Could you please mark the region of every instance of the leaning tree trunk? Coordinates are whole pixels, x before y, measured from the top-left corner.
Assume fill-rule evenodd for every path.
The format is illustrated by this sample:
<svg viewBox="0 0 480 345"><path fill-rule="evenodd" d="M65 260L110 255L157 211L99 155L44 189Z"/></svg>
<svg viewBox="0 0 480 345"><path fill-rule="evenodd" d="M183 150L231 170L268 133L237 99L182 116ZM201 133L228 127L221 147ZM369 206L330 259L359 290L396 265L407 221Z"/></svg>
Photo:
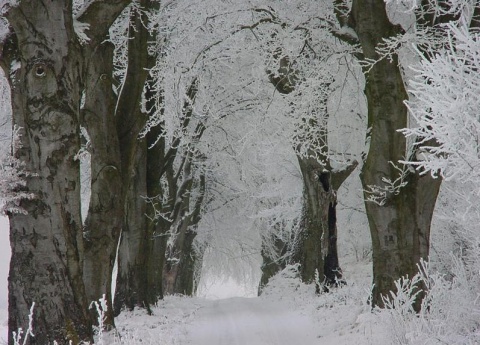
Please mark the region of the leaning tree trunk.
<svg viewBox="0 0 480 345"><path fill-rule="evenodd" d="M395 290L394 281L403 276L411 277L418 272L417 265L422 258L427 259L429 254L430 226L433 212L441 181L428 175L421 176L415 172L405 169L401 179L402 166L398 162L407 158L406 139L398 130L407 127L408 114L404 102L407 97L397 56L393 55L392 60L384 59L376 62L366 74L366 83L365 92L368 103L368 127L371 128L369 152L361 174L361 178L366 201L366 208L373 244L373 304L383 306L382 295L387 295L391 290ZM384 0L355 0L352 9L354 27L360 41L364 57L373 60L380 60L375 49L384 39L399 33L400 28L391 24L387 16ZM387 188L385 180L406 182L406 186L401 188L398 183L395 189ZM375 202L367 201L372 197L382 197ZM386 192L383 196L376 193L380 189Z"/></svg>
<svg viewBox="0 0 480 345"><path fill-rule="evenodd" d="M12 332L28 328L30 308L35 302L33 314L34 337L29 340L29 344L46 344L56 341L60 344L92 340L91 326L87 313L87 302L82 276L82 224L80 214L80 187L79 162L76 156L80 148L79 130L80 94L80 47L74 32L70 7L63 2L52 2L47 6L41 1L20 1L19 5L10 9L7 16L14 32L3 46L2 65L10 79L12 93L13 123L21 129L21 148L15 155L23 162L26 173L26 191L33 194L33 199L19 202L26 214L16 213L10 215L10 236L12 251L9 278L9 344L13 344Z"/></svg>

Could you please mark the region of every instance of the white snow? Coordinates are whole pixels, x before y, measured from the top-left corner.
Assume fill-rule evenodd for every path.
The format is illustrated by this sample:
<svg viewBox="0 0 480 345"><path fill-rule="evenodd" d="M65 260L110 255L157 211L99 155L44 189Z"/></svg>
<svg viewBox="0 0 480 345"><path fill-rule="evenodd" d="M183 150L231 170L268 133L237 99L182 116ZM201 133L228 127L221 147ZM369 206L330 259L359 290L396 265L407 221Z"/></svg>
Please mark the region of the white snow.
<svg viewBox="0 0 480 345"><path fill-rule="evenodd" d="M302 344L315 344L316 339L315 334L316 326L312 319L295 310L291 310L288 305L255 298L232 298L213 301L206 307L200 309L188 332L188 337L191 345L222 345L226 344L235 345L265 345L269 344L288 345L295 344L300 338Z"/></svg>
<svg viewBox="0 0 480 345"><path fill-rule="evenodd" d="M7 280L8 276L9 262L11 253L9 241L9 227L8 218L0 215L0 344L6 344L6 340L8 337L8 314L7 310L8 306L8 284Z"/></svg>
<svg viewBox="0 0 480 345"><path fill-rule="evenodd" d="M316 295L314 286L301 283L295 273L294 268L286 269L271 279L271 284L266 286L261 297L244 297L251 294L250 289L234 285L231 280L226 279L224 289L245 296L220 299L210 299L199 297L168 296L152 309L152 316L142 309L122 312L116 320L118 334L103 334L97 337L96 345L105 344L207 345L369 345L480 344L479 324L477 320L480 310L475 300L478 296L472 287L477 284L477 280L462 276L462 262L458 261L458 266L455 270L459 275L456 280L448 282L440 274L426 275L431 284L430 309L418 316L401 304L397 309L372 311L368 301L371 278L371 262L364 260L358 261L351 257L343 262L343 272L348 284L342 287L334 288L328 293ZM0 217L0 273L0 344L6 344L7 334L7 274L9 253L8 222L5 217ZM212 294L205 290L203 296L215 297L230 295L217 284ZM402 302L403 295L397 302Z"/></svg>
<svg viewBox="0 0 480 345"><path fill-rule="evenodd" d="M345 271L353 280L346 287L335 289L329 294L315 295L314 286L304 285L288 271L280 276L275 277L272 285L267 287L263 295L255 298L237 297L213 300L198 297L188 298L177 296L167 296L153 311L154 316L149 316L143 311L123 312L117 320L118 329L123 336L122 344L136 344L140 339L147 344L224 345L311 345L390 344L384 321L375 314L371 314L367 301L371 271L370 264L366 262L355 262Z"/></svg>

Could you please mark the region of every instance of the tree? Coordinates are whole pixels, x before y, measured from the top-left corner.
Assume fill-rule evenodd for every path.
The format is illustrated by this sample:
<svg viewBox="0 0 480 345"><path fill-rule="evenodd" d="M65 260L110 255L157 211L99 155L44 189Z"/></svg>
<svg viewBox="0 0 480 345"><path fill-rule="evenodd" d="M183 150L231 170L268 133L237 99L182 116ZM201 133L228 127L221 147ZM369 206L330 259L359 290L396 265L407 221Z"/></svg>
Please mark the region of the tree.
<svg viewBox="0 0 480 345"><path fill-rule="evenodd" d="M133 21L138 29L131 39L121 91L116 94L111 90L115 83L113 45L107 41L108 32L114 21L131 1L118 0L109 2L92 1L87 3L77 12L71 1L45 4L37 1L22 1L3 4L10 30L3 38L1 49L1 65L9 79L12 97L13 121L19 129L21 145L15 154L26 171L24 192L35 197L22 199L18 204L24 213L10 213L12 256L9 287L9 325L10 333L27 324L31 305L35 302L34 323L36 337L30 340L41 343L91 340L91 319L87 313L88 303L106 295L109 306L107 324L113 325L110 291L110 284L117 243L123 218L124 202L128 188L123 188L130 179L137 137L146 120L140 109L140 102L147 73L145 69L148 58L146 39L149 33L138 26L140 11L133 11ZM90 140L92 178L91 187L92 195L88 214L83 229L80 213L80 186L78 153L80 149L80 126L84 126ZM140 5L149 8L153 2L140 0Z"/></svg>
<svg viewBox="0 0 480 345"><path fill-rule="evenodd" d="M264 12L267 19L263 25L255 27L255 36L261 43L267 63L266 69L270 80L280 94L284 95L288 101L290 114L294 125L289 138L297 157L303 180L303 208L298 237L290 239L291 245L291 256L288 261L300 264L300 274L304 282L314 282L318 274L319 279L327 284L335 284L341 275L337 251L337 229L336 220L337 190L359 163L354 159L346 159L348 152L337 152L328 145L329 132L328 128L329 114L328 104L337 88L348 89L347 80L355 77L355 73L349 70L348 56L350 48L338 42L311 14L320 12L333 17L333 7L327 3L317 3L305 1L292 7L279 3ZM274 247L285 252L285 247L277 237ZM339 105L335 104L332 108L338 111Z"/></svg>
<svg viewBox="0 0 480 345"><path fill-rule="evenodd" d="M370 146L368 155L361 175L373 245L373 261L374 279L373 304L383 306L382 296L394 289L394 281L403 276L412 277L418 270L417 265L421 259L427 259L429 254L430 226L433 212L441 181L437 176L423 174L406 166L405 161L418 162L422 155L416 155L412 148L415 141L431 147L439 146L434 138L420 135L413 141L408 141L398 131L408 127L408 112L404 102L409 98L405 87L409 80L409 73L400 67L404 59L399 59L399 47L405 46L405 42L413 40L417 45L417 53L429 60L440 49L446 38L444 29L446 23L459 21L461 12L472 5L425 1L412 5L414 11L413 22L404 22L404 27L393 23L394 14L406 10L400 5L400 9L391 6L387 12L387 4L382 1L359 0L353 2L350 10L343 1L337 1L337 18L340 24L340 28L331 27L332 33L338 37L353 43L357 41L362 49L355 55L363 65L366 78L365 95L368 102L368 123L369 131L367 137ZM415 309L420 307L421 298L417 298Z"/></svg>
<svg viewBox="0 0 480 345"><path fill-rule="evenodd" d="M416 127L408 128L403 131L407 136L412 136L421 139L416 141L418 158L408 162L423 174L429 173L433 176L440 176L447 181L451 180L466 183L472 182L478 184L478 173L475 167L479 164L478 145L479 122L476 115L478 106L478 77L476 72L479 67L477 44L477 28L474 22L448 23L447 30L449 37L448 46L438 51L429 58L424 57L419 66L415 68L416 75L408 91L412 94L412 99L407 103L416 121ZM473 14L472 19L476 18L477 14ZM437 145L431 145L432 141ZM480 10L477 6L476 11Z"/></svg>

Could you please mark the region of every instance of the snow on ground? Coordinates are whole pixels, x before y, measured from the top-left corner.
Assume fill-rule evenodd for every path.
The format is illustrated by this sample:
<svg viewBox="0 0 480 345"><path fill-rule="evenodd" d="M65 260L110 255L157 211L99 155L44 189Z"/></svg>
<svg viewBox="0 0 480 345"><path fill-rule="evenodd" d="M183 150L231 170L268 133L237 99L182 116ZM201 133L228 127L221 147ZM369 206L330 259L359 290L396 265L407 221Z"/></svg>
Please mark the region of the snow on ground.
<svg viewBox="0 0 480 345"><path fill-rule="evenodd" d="M7 288L8 284L7 282L10 257L11 254L9 240L9 226L7 217L0 216L0 344L6 344L6 340L8 336L8 314L7 310L8 306L8 292Z"/></svg>
<svg viewBox="0 0 480 345"><path fill-rule="evenodd" d="M376 314L372 313L367 302L371 272L370 263L363 262L348 265L345 274L351 277L347 286L335 289L326 294L316 295L314 286L308 286L299 282L292 271L286 271L273 279L272 284L265 289L262 296L253 298L238 297L210 300L199 297L188 298L177 296L167 296L153 311L154 315L150 316L141 310L121 313L117 321L118 330L123 335L122 344L136 344L140 338L143 344L188 345L313 345L390 344L385 323Z"/></svg>
<svg viewBox="0 0 480 345"><path fill-rule="evenodd" d="M266 345L270 344L283 345L292 345L302 338L302 344L315 344L315 331L316 326L312 319L298 311L292 310L286 304L255 298L231 298L213 301L207 306L198 311L196 320L194 320L188 330L189 343L193 345L221 345L225 344L236 345Z"/></svg>

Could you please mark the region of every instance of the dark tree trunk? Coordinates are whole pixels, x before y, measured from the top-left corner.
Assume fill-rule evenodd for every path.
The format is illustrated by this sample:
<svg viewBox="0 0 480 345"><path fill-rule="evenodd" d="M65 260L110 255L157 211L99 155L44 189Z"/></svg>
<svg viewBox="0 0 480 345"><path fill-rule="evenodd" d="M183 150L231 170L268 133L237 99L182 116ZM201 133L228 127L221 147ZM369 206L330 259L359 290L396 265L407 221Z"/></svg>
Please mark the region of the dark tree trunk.
<svg viewBox="0 0 480 345"><path fill-rule="evenodd" d="M146 209L146 204L145 200L142 196L147 195L146 180L146 142L143 140L138 143L133 166L135 167L131 174L130 179L129 187L126 198L122 231L121 238L118 250L118 267L114 305L116 316L124 307L132 311L136 307L142 307L149 308L149 304L146 304L147 284L147 272L148 252L146 251L148 238L145 230L147 226Z"/></svg>
<svg viewBox="0 0 480 345"><path fill-rule="evenodd" d="M302 224L296 248L294 249L293 262L300 263L300 274L303 282L312 283L317 273L320 282L329 285L335 284L342 278L337 249L337 224L336 220L337 190L358 164L352 164L342 171L334 172L320 164L316 159L298 157L298 159L304 182L304 206Z"/></svg>
<svg viewBox="0 0 480 345"><path fill-rule="evenodd" d="M394 281L403 276L411 277L418 272L417 265L421 258L427 259L429 254L430 224L441 180L433 178L429 175L421 176L412 171L406 171L404 179L407 185L392 193L388 191L381 203L375 203L368 200L372 186L385 187L384 178L393 181L400 177L400 171L391 164L401 165L397 161L406 159L406 138L396 130L407 127L408 114L404 102L407 98L397 56L393 56L393 61L383 59L374 64L366 74L366 83L365 92L368 103L368 126L371 130L370 137L370 148L361 175L362 184L365 191L366 208L373 244L373 281L374 285L373 304L383 306L382 295L387 295L389 291L395 290ZM379 58L375 49L382 40L400 32L400 28L389 23L384 0L355 0L352 9L352 24L359 38L365 58L376 60Z"/></svg>
<svg viewBox="0 0 480 345"><path fill-rule="evenodd" d="M194 240L196 236L196 232L191 230L186 230L182 249L178 254L178 262L166 262L164 275L165 289L165 294L180 294L189 296L193 295L195 288L195 279L194 279L197 256L193 247Z"/></svg>
<svg viewBox="0 0 480 345"><path fill-rule="evenodd" d="M162 168L165 163L165 143L163 138L159 139L162 134L162 128L156 125L147 135L148 148L147 155L147 194L151 201L147 206L148 222L147 234L148 242L147 250L149 254L147 265L148 267L148 277L149 303L154 303L163 298L163 290L162 281L166 247L167 245L167 233L171 224L161 217L157 217L155 208L162 207L162 205L158 205L159 199L163 192L160 181L162 174Z"/></svg>
<svg viewBox="0 0 480 345"><path fill-rule="evenodd" d="M116 98L112 91L113 53L113 44L103 43L90 48L89 61L87 68L85 96L85 105L83 111L83 121L90 137L91 169L91 195L84 233L85 243L84 280L87 291L88 302L97 301L105 295L107 307L105 324L109 327L114 326L111 290L112 280L112 274L120 232L122 227L124 194L122 186L121 163L118 137L114 123ZM97 319L96 311L93 307L91 314L94 323Z"/></svg>
<svg viewBox="0 0 480 345"><path fill-rule="evenodd" d="M184 222L177 228L176 239L172 248L169 249L169 253L164 264L163 281L163 290L166 295L180 294L189 295L193 292L193 275L194 257L190 256L194 253L190 252L193 248L193 240L196 235L196 233L188 229L189 225L188 222ZM189 282L189 275L192 275L192 287L187 286Z"/></svg>
<svg viewBox="0 0 480 345"><path fill-rule="evenodd" d="M75 157L80 148L79 129L81 62L80 48L74 33L70 7L64 2L54 2L45 7L41 1L21 1L18 7L11 8L7 16L14 32L3 45L2 66L10 80L14 124L21 128L21 149L14 154L25 164L25 169L30 175L26 176L26 191L34 195L34 199L21 201L20 205L27 214L10 214L10 236L12 252L9 277L9 344L13 344L12 332L27 328L30 308L34 302L33 322L35 337L29 339L29 344L47 344L55 340L60 344L93 339L87 312L87 303L82 276L82 226L80 214L80 193L79 162ZM19 69L9 70L15 60Z"/></svg>

